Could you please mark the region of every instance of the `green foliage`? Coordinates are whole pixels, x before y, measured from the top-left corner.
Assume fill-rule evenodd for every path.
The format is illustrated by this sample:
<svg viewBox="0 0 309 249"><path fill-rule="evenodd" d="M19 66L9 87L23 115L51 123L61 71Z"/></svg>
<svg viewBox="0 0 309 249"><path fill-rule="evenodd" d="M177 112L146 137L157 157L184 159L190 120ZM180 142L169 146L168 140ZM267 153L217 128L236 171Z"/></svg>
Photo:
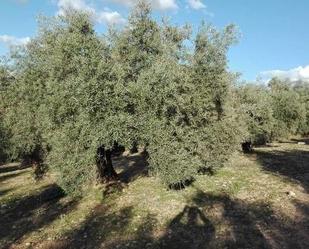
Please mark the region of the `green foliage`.
<svg viewBox="0 0 309 249"><path fill-rule="evenodd" d="M4 126L3 116L4 108L3 103L3 97L5 90L7 79L7 72L4 67L0 67L0 163L2 163L6 161L7 156L6 152L7 144L7 132Z"/></svg>
<svg viewBox="0 0 309 249"><path fill-rule="evenodd" d="M39 60L49 55L42 66L49 69L44 78L45 92L43 103L45 110L42 116L44 124L44 135L52 148L47 159L51 169L56 172L61 186L69 193L80 194L83 184L96 179L96 150L101 144L110 147L122 135L124 120L128 120L122 115L123 103L121 96L122 86L116 82L110 57L110 52L106 43L94 31L93 26L87 14L68 11L66 16L50 20L42 24L40 36L35 40L38 44L36 53Z"/></svg>
<svg viewBox="0 0 309 249"><path fill-rule="evenodd" d="M270 81L269 85L271 89L271 91L273 114L275 120L274 125L273 136L277 138L286 137L291 134L296 134L300 126L304 121L306 117L306 112L305 107L302 102L300 96L297 92L292 89L291 85L287 82L281 81L275 78Z"/></svg>
<svg viewBox="0 0 309 249"><path fill-rule="evenodd" d="M259 85L248 84L237 88L237 97L240 104L240 108L243 110L244 116L245 126L247 127L249 134L246 138L247 141L250 141L254 144L264 144L272 139L272 135L274 128L273 126L275 121L273 115L272 101L271 97L267 88Z"/></svg>
<svg viewBox="0 0 309 249"><path fill-rule="evenodd" d="M1 107L3 111L3 123L5 128L9 133L9 143L10 145L8 153L11 159L21 159L30 162L34 161L40 163L44 160L46 147L47 145L42 138L41 121L41 99L44 94L44 90L42 86L44 72L40 69L38 61L33 60L33 55L29 52L25 50L20 50L11 56L12 62L17 61L17 63L14 63L11 69L11 75L5 86L2 90L2 98Z"/></svg>
<svg viewBox="0 0 309 249"><path fill-rule="evenodd" d="M94 31L94 26L88 14L68 9L64 15L51 18L41 18L37 36L22 50L18 50L11 56L10 67L13 77L5 70L0 71L1 84L0 135L10 138L0 140L0 155L8 146L12 158L29 158L41 164L45 161L51 170L56 173L58 182L68 194L82 195L83 185L96 181L97 175L97 148L111 149L116 142L128 148L135 143L146 146L148 152L151 173L159 177L165 185L172 186L181 185L193 179L200 173L207 171L213 172L222 167L243 140L249 139L256 143L263 143L284 133L308 132L308 95L304 93L303 88L293 88L276 80L271 81L271 89L250 85L238 88L233 85L238 77L228 71L227 55L229 47L237 41L237 32L233 24L220 31L209 25L202 24L195 38L191 38L190 27L177 28L164 21L161 25L152 19L150 5L143 0L136 5L124 30L112 30L103 38ZM186 46L189 40L195 47Z"/></svg>
<svg viewBox="0 0 309 249"><path fill-rule="evenodd" d="M96 179L96 152L99 147L111 148L115 142L129 147L134 142L146 145L150 156L150 166L152 173L159 176L166 185L180 184L193 178L202 170L221 167L240 142L236 120L237 115L230 103L231 83L235 77L227 71L226 54L229 46L236 41L234 26L229 26L221 32L203 24L195 40L195 49L192 54L184 45L184 41L189 38L190 28L175 28L166 22L161 26L152 19L150 5L141 0L130 16L128 25L121 31L113 30L107 40L96 35L89 15L68 9L65 15L49 19L41 19L38 36L21 52L14 57L16 76L14 82L7 90L5 119L12 132L12 137L18 156L33 154L46 155L48 164L58 177L58 181L68 193L80 194L83 185Z"/></svg>
<svg viewBox="0 0 309 249"><path fill-rule="evenodd" d="M152 67L142 73L136 84L132 85L133 91L136 95L135 99L139 101L138 115L143 120L147 120L144 130L147 137L148 149L150 156L150 166L153 174L158 175L166 185L185 184L186 181L191 180L200 172L206 170L214 171L223 165L230 155L237 147L240 141L240 133L236 121L235 109L228 107L231 83L233 76L226 71L226 52L229 44L234 41L232 27L228 27L221 33L212 28L207 29L203 27L197 37L195 53L184 64L185 58L178 58L182 54L186 55L185 52L172 53L168 45L171 40L163 41L164 53L154 62ZM184 49L183 47L173 46L177 49Z"/></svg>
<svg viewBox="0 0 309 249"><path fill-rule="evenodd" d="M118 36L113 47L113 59L115 60L118 72L117 75L123 80L128 83L132 81L136 81L139 75L145 68L149 68L151 66L154 59L157 55L161 53L161 40L159 26L155 21L151 19L151 12L150 3L143 1L139 1L133 10L129 18L127 26L124 29Z"/></svg>
<svg viewBox="0 0 309 249"><path fill-rule="evenodd" d="M299 133L303 135L309 135L309 83L307 82L298 82L298 83L294 85L293 89L298 93L300 97L300 101L302 104L304 108L305 112L305 117L302 122L300 122L298 130Z"/></svg>

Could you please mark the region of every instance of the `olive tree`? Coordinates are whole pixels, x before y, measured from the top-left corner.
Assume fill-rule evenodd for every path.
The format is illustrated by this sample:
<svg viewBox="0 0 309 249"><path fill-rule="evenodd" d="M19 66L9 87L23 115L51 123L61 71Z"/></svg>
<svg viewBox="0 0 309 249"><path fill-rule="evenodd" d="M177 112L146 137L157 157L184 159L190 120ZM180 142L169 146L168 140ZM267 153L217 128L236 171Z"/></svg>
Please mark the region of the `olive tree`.
<svg viewBox="0 0 309 249"><path fill-rule="evenodd" d="M171 187L180 187L191 181L199 173L207 171L214 171L223 165L230 155L237 148L239 141L239 134L233 109L228 105L232 81L235 77L228 72L226 54L228 48L235 40L234 26L229 26L222 32L217 31L213 27L203 26L195 39L195 51L188 57L189 53L178 51L184 48L185 35L179 40L169 39L176 36L168 34L162 41L164 51L162 55L157 57L151 68L144 70L136 84L132 87L137 99L140 103L138 113L145 120L144 127L145 132L148 136L149 146L148 145L150 167L153 174L158 175L165 184ZM183 45L178 47L176 42ZM182 33L174 30L178 35ZM180 58L179 55L186 55Z"/></svg>
<svg viewBox="0 0 309 249"><path fill-rule="evenodd" d="M38 34L15 59L15 81L9 86L6 110L6 120L12 127L12 140L20 141L18 149L26 155L36 155L47 163L50 169L56 173L57 180L67 193L82 194L83 186L98 179L102 181L115 179L117 175L112 164L112 153L115 145L122 145L126 147L139 143L147 146L151 173L157 176L169 187L179 187L192 180L198 174L207 171L212 172L221 167L238 146L241 140L241 132L237 123L239 116L233 104L232 89L236 76L228 71L227 53L229 48L237 39L234 26L228 26L222 31L217 31L214 27L203 24L193 42L193 49L185 45L190 38L190 31L189 27L177 28L167 23L159 24L151 16L151 8L147 2L142 1L137 4L129 18L127 26L122 30L116 30L103 38L95 32L90 13L67 9L63 15L51 18L41 18Z"/></svg>
<svg viewBox="0 0 309 249"><path fill-rule="evenodd" d="M39 63L33 59L32 54L29 52L31 45L29 45L29 49L20 47L12 50L10 66L10 75L2 89L1 105L3 118L3 124L9 134L7 143L10 144L8 152L9 157L13 160L22 160L22 165L32 165L34 168L34 175L36 179L41 178L45 171L46 167L43 162L46 154L47 146L42 137L41 122L41 100L44 90L42 87L44 72L40 70Z"/></svg>
<svg viewBox="0 0 309 249"><path fill-rule="evenodd" d="M7 160L9 151L9 132L4 122L5 107L5 103L4 98L6 98L7 89L8 85L12 82L13 78L14 77L11 77L9 72L7 68L3 66L0 66L0 163L3 163Z"/></svg>
<svg viewBox="0 0 309 249"><path fill-rule="evenodd" d="M293 90L291 85L287 82L275 78L270 81L269 85L272 99L271 102L273 110L274 123L273 136L275 138L280 138L287 137L292 134L296 134L298 130L299 126L305 119L306 113L305 106L302 104L300 96L297 92Z"/></svg>
<svg viewBox="0 0 309 249"><path fill-rule="evenodd" d="M303 106L305 111L305 115L304 119L300 122L299 126L298 131L301 135L308 135L309 133L309 83L304 81L305 82L301 82L301 81L295 84L294 83L293 89L298 93L300 97L300 101Z"/></svg>
<svg viewBox="0 0 309 249"><path fill-rule="evenodd" d="M262 145L267 143L271 141L272 137L274 122L272 104L271 106L272 99L269 90L265 86L249 83L236 88L237 96L237 100L240 104L240 107L243 112L244 124L247 130L248 130L248 134L245 138L242 145L244 152L250 152L252 145Z"/></svg>

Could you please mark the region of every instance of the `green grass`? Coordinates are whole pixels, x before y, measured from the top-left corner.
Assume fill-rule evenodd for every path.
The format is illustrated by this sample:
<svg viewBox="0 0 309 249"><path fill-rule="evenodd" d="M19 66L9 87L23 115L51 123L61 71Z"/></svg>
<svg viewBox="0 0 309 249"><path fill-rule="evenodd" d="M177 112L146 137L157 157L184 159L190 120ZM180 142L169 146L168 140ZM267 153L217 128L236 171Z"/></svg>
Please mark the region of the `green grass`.
<svg viewBox="0 0 309 249"><path fill-rule="evenodd" d="M128 184L116 183L106 186L92 186L83 199L75 200L55 194L52 175L36 184L31 175L31 168L0 173L0 201L1 209L0 248L58 248L292 248L309 248L308 228L309 222L309 144L300 145L295 141L258 148L250 155L235 154L227 164L214 176L200 175L192 185L181 191L168 190L155 177L135 176ZM133 158L136 160L137 155L119 158L116 163L119 172L127 170ZM48 198L51 194L55 198Z"/></svg>

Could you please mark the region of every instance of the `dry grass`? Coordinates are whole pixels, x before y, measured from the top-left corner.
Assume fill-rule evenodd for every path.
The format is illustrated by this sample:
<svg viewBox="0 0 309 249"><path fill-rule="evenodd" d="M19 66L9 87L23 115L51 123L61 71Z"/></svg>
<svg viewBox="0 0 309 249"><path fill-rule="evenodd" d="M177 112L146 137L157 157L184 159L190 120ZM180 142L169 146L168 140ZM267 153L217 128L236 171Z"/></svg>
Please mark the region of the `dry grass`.
<svg viewBox="0 0 309 249"><path fill-rule="evenodd" d="M199 176L191 186L181 191L171 191L162 186L156 177L146 177L145 160L139 154L116 158L115 162L123 182L101 187L95 186L84 199L75 201L63 196L53 181L47 179L35 185L30 175L31 169L15 170L0 173L0 199L1 211L0 248L204 248L309 248L309 145L294 140L283 143L277 143L264 147L257 148L252 155L235 154L226 167L213 176Z"/></svg>

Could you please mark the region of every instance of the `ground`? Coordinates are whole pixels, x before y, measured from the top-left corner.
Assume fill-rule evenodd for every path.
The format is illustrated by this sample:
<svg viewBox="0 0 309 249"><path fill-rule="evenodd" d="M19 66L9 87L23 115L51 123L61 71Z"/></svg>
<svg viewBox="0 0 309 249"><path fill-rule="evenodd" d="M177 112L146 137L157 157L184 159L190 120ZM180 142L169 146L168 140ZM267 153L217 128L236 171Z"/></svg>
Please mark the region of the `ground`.
<svg viewBox="0 0 309 249"><path fill-rule="evenodd" d="M185 189L178 191L166 189L156 178L147 176L146 164L142 154L115 157L115 165L122 181L103 186L91 186L86 197L75 201L64 194L53 181L51 176L38 183L33 182L31 168L21 169L18 164L0 166L0 248L53 248L57 249L76 248L186 248L281 248L309 248L309 139L299 140L295 139L287 142L277 143L255 149L254 153L247 155L236 153L226 166L214 175L199 176L193 184Z"/></svg>

